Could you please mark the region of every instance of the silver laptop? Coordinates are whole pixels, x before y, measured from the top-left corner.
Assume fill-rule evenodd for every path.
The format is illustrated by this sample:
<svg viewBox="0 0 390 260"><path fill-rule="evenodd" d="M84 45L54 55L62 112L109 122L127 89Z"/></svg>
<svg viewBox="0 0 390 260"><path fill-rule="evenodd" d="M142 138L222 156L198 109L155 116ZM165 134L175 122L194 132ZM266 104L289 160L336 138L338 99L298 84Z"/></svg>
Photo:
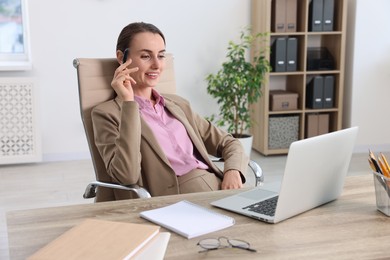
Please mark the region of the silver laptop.
<svg viewBox="0 0 390 260"><path fill-rule="evenodd" d="M350 128L294 142L290 145L283 177L279 193L257 187L248 191L243 192L215 201L211 202L212 205L270 223L276 223L301 213L338 198L342 191L344 184L358 131L358 127Z"/></svg>

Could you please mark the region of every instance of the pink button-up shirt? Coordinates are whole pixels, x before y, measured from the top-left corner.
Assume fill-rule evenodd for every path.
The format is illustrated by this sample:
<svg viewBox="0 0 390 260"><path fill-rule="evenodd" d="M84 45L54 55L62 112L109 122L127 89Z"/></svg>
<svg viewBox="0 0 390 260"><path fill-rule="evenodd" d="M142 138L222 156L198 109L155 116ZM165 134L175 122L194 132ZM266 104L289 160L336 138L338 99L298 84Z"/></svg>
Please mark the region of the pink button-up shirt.
<svg viewBox="0 0 390 260"><path fill-rule="evenodd" d="M167 110L165 108L165 103L164 99L157 91L153 90L153 95L156 99L156 103L154 107L150 100L145 99L139 96L135 96L135 100L139 105L141 117L143 118L152 130L156 138L166 155L173 169L177 176L181 176L196 168L203 169L208 169L207 165L195 157L193 145L191 140L183 124L177 119Z"/></svg>

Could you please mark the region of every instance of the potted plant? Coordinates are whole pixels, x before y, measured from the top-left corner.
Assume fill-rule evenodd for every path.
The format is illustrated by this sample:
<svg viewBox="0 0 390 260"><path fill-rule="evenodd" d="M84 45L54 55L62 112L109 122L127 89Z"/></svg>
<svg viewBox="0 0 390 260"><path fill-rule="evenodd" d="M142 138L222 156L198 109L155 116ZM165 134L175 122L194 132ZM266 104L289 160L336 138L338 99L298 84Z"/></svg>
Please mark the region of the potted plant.
<svg viewBox="0 0 390 260"><path fill-rule="evenodd" d="M248 130L253 123L251 117L251 105L257 102L261 95L261 90L267 74L271 69L270 64L266 57L269 48L265 41L267 33L252 34L250 29L241 31L239 43L229 42L226 56L227 60L222 64L222 68L215 74L211 74L207 75L206 79L208 83L207 91L212 97L216 98L220 107L218 116L214 114L207 118L216 123L217 126L223 127L227 127L227 131L237 138L241 138L250 136ZM256 51L252 49L251 59L247 60L247 54L251 47L256 46L260 46Z"/></svg>

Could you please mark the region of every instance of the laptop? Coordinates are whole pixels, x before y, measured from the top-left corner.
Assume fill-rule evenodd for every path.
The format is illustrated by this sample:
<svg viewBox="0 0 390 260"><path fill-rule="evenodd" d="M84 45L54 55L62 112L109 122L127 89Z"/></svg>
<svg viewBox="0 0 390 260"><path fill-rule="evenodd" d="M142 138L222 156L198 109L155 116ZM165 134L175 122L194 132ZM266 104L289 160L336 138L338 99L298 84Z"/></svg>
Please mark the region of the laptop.
<svg viewBox="0 0 390 260"><path fill-rule="evenodd" d="M301 213L336 199L340 196L343 188L358 131L358 127L349 128L293 142L290 146L288 154L284 173L279 193L259 187L211 202L211 205L270 223L277 223Z"/></svg>

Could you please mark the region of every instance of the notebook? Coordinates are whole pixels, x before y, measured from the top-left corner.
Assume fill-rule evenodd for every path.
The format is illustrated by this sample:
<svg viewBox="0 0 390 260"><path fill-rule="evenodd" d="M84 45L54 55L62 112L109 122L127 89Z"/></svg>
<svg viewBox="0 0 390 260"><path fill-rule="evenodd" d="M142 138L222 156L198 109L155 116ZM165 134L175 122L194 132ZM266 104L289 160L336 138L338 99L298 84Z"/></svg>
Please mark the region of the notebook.
<svg viewBox="0 0 390 260"><path fill-rule="evenodd" d="M212 205L221 208L245 215L256 219L270 223L277 223L284 220L338 198L341 194L348 169L358 131L358 127L350 128L294 142L290 145L283 177L279 192L263 189L259 187L211 202ZM269 200L276 200L276 204L273 209L274 213L269 215L262 212L263 208L256 205L271 201Z"/></svg>
<svg viewBox="0 0 390 260"><path fill-rule="evenodd" d="M39 250L27 259L32 260L37 259L41 260L46 259L62 259L66 260L73 259L93 260L104 259L129 259L142 249L150 241L159 234L160 226L109 221L97 219L87 219L69 230Z"/></svg>
<svg viewBox="0 0 390 260"><path fill-rule="evenodd" d="M195 237L229 227L235 224L235 220L232 218L196 204L195 204L185 200L163 207L151 210L144 211L140 213L141 217L168 229L189 239Z"/></svg>
<svg viewBox="0 0 390 260"><path fill-rule="evenodd" d="M149 259L158 260L163 260L165 255L166 250L170 239L170 235L172 235L168 232L161 232L149 242L132 258L130 259L137 260L151 260Z"/></svg>

